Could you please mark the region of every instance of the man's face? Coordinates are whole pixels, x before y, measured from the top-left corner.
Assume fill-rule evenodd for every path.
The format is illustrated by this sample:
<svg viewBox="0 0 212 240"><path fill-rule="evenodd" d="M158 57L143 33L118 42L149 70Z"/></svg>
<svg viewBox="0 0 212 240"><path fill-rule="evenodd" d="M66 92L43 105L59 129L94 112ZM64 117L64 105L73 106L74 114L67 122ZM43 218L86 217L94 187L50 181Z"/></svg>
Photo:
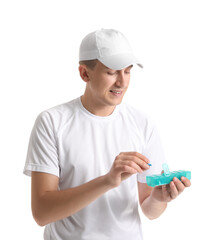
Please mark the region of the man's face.
<svg viewBox="0 0 212 240"><path fill-rule="evenodd" d="M90 93L93 100L95 99L96 100L96 104L104 106L114 106L120 104L127 89L130 81L130 73L132 66L132 65L124 69L120 70L113 70L108 68L100 62L98 60L97 63L94 69L93 70L89 69L88 70L87 74L88 74L89 81L87 83L87 89Z"/></svg>

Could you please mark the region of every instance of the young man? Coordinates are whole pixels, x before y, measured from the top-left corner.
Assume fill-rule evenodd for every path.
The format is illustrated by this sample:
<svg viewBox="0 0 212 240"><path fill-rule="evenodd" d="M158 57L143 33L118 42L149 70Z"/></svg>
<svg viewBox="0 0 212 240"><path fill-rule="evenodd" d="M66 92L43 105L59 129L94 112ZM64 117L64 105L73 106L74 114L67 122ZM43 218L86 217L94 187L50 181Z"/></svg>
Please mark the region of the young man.
<svg viewBox="0 0 212 240"><path fill-rule="evenodd" d="M81 78L86 82L86 88L83 96L40 113L36 120L30 139L24 173L31 176L32 182L32 211L35 221L41 226L45 226L44 239L66 240L70 239L79 240L85 239L90 240L127 240L131 239L138 240L142 239L141 225L138 210L138 202L144 214L150 219L154 219L160 216L167 207L167 203L176 198L186 187L190 186L190 181L183 177L181 182L176 178L168 185L153 188L146 185L145 179L148 174L160 173L162 164L165 160L159 137L156 128L143 113L121 102L129 85L131 67L135 64L142 66L134 56L127 40L121 32L110 29L101 29L86 36L81 43L79 59L80 63L79 70ZM151 168L148 163L152 164Z"/></svg>

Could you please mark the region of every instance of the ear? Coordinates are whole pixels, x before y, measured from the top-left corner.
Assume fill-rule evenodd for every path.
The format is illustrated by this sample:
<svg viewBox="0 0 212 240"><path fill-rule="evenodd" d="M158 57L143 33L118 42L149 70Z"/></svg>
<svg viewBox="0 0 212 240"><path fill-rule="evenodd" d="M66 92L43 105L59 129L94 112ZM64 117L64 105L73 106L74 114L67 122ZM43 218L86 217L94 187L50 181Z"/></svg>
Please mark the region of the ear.
<svg viewBox="0 0 212 240"><path fill-rule="evenodd" d="M80 65L78 69L79 69L79 72L82 79L84 81L87 83L89 80L88 74L88 70L86 66L87 65Z"/></svg>

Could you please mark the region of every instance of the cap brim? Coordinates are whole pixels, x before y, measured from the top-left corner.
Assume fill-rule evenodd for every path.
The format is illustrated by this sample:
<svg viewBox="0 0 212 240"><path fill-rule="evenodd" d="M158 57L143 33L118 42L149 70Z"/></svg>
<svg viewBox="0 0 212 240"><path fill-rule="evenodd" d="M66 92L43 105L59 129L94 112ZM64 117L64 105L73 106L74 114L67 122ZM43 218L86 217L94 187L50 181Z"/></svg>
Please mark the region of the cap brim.
<svg viewBox="0 0 212 240"><path fill-rule="evenodd" d="M125 68L133 64L137 64L139 67L143 68L143 67L135 56L130 53L124 53L126 54L121 54L110 56L105 57L101 58L99 58L97 59L107 67L114 70L120 70Z"/></svg>

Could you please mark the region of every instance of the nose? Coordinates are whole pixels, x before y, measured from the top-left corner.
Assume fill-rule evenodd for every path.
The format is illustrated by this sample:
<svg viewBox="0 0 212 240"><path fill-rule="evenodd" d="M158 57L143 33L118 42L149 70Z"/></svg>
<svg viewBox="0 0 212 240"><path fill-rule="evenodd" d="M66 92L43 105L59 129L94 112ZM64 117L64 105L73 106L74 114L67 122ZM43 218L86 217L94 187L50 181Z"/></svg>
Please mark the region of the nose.
<svg viewBox="0 0 212 240"><path fill-rule="evenodd" d="M124 72L120 71L119 71L117 75L116 86L122 88L126 87L128 84L128 79Z"/></svg>

